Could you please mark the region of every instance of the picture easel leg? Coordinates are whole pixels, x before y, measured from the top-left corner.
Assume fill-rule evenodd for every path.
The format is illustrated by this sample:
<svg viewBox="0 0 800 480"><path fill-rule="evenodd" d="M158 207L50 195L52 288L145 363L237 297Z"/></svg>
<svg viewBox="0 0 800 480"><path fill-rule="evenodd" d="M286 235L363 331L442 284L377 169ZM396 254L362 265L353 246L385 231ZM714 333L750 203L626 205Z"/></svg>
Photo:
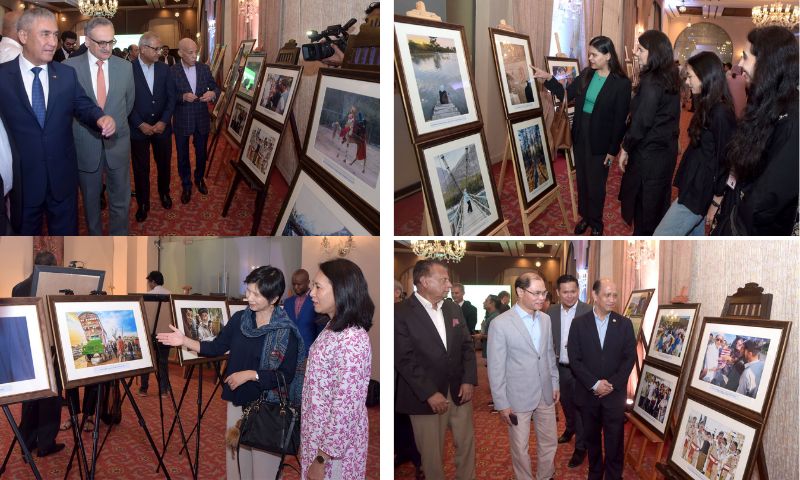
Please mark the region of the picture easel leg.
<svg viewBox="0 0 800 480"><path fill-rule="evenodd" d="M214 362L213 364L215 369L216 375L215 387L211 395L207 400L205 405L200 416L200 419L204 418L205 415L217 392L222 384L224 380L222 377L220 367L220 362ZM179 455L183 453L186 449L186 445L191 439L195 432L198 427L197 423L190 432L183 447L179 452Z"/></svg>
<svg viewBox="0 0 800 480"><path fill-rule="evenodd" d="M85 421L85 417L79 426L77 417L76 408L68 394L67 397L68 408L70 415L70 420L75 441L67 467L65 473L64 480L68 478L72 466L73 460L77 455L78 466L82 480L84 477L84 472L88 478L88 463L86 457L85 450L81 434Z"/></svg>
<svg viewBox="0 0 800 480"><path fill-rule="evenodd" d="M99 428L101 422L100 417L100 404L105 384L100 382L97 386L97 395L94 416L94 423L92 435L92 461L91 468L89 472L89 480L94 480L95 476L96 464L98 453L97 446L98 448Z"/></svg>
<svg viewBox="0 0 800 480"><path fill-rule="evenodd" d="M17 440L16 435L12 440L3 462L2 466L0 466L0 477L5 472L7 465L8 462L13 452L15 445L16 447Z"/></svg>
<svg viewBox="0 0 800 480"><path fill-rule="evenodd" d="M238 169L235 169L235 173L228 191L224 204L221 217L226 217L227 215L236 191L242 179L242 175Z"/></svg>
<svg viewBox="0 0 800 480"><path fill-rule="evenodd" d="M144 432L152 450L158 460L159 466L164 472L165 478L169 480L170 478L169 474L163 462L163 457L159 455L157 447L154 442L145 421L137 404L130 390L129 384L123 381L122 383L124 387L125 391L136 414L139 424Z"/></svg>
<svg viewBox="0 0 800 480"><path fill-rule="evenodd" d="M23 454L34 476L37 480L41 480L42 478L36 466L32 456L24 441L21 433L18 428L15 420L7 404L2 407L9 424L14 432L15 441L19 441ZM13 449L14 443L12 440L11 448ZM6 464L4 461L3 470L5 469ZM6 459L8 461L8 455Z"/></svg>
<svg viewBox="0 0 800 480"><path fill-rule="evenodd" d="M181 409L187 393L189 384L192 378L194 370L194 364L187 369L185 381L178 404L176 404L172 386L169 387L169 393L175 414L168 433L166 441L160 455L161 458L163 458L168 447L177 421L181 437L181 440L185 449L187 440L184 431L180 417L180 409ZM189 467L195 477L194 468L194 464L187 450L187 459L189 462ZM161 465L158 465L156 472L157 472L161 469Z"/></svg>
<svg viewBox="0 0 800 480"><path fill-rule="evenodd" d="M202 405L202 395L203 373L203 364L201 363L198 370L198 384L197 407L197 429L195 453L194 479L197 480L199 467L199 457L201 433Z"/></svg>
<svg viewBox="0 0 800 480"><path fill-rule="evenodd" d="M260 225L264 207L265 203L267 197L268 187L263 188L258 191L255 205L255 210L253 216L253 223L250 235L253 236L257 236L258 230Z"/></svg>

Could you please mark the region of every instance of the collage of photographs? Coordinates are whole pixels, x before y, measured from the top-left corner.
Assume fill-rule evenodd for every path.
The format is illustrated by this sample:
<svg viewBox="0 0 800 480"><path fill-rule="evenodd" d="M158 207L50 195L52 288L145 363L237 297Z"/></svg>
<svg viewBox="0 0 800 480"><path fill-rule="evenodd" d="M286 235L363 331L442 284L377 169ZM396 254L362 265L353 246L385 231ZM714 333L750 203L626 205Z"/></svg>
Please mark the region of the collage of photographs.
<svg viewBox="0 0 800 480"><path fill-rule="evenodd" d="M752 0L300 0L160 0L0 0L0 144L0 264L0 479L457 480L687 480L800 480L800 305L796 293L800 278L800 5Z"/></svg>

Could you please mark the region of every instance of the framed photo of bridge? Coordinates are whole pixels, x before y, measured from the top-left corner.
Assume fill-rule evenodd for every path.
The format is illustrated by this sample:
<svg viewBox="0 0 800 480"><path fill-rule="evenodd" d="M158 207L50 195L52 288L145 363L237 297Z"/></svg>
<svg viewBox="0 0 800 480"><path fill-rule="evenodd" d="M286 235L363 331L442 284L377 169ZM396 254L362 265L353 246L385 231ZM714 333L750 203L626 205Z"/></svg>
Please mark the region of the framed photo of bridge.
<svg viewBox="0 0 800 480"><path fill-rule="evenodd" d="M529 208L533 206L548 193L557 187L548 140L543 118L540 114L529 118L510 122L509 127L513 143L514 167L517 173L518 187L522 204Z"/></svg>
<svg viewBox="0 0 800 480"><path fill-rule="evenodd" d="M318 77L304 145L304 153L311 167L324 172L323 176L332 178L334 184L341 184L344 188L342 194L357 197L377 213L380 199L380 93L378 73L361 71L343 71L336 69L321 69Z"/></svg>

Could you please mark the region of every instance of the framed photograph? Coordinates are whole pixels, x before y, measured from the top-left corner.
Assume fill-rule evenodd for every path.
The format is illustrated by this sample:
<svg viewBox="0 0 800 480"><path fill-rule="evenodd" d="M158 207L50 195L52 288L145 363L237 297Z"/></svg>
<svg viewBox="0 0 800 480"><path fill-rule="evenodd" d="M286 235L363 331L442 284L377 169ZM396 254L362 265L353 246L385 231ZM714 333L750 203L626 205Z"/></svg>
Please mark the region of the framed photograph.
<svg viewBox="0 0 800 480"><path fill-rule="evenodd" d="M785 351L791 323L783 321L704 317L689 382L690 388L723 403L734 412L762 421L766 418Z"/></svg>
<svg viewBox="0 0 800 480"><path fill-rule="evenodd" d="M465 34L464 26L395 15L395 66L412 138L417 143L471 129L481 124L481 116L474 92L474 83Z"/></svg>
<svg viewBox="0 0 800 480"><path fill-rule="evenodd" d="M576 167L575 166L575 158L574 149L575 148L571 147L569 149L565 150L564 149L564 153L567 165L569 169L573 172L575 172Z"/></svg>
<svg viewBox="0 0 800 480"><path fill-rule="evenodd" d="M233 139L239 144L241 144L243 134L249 117L250 105L248 101L242 98L237 96L233 105L233 108L228 125L228 132Z"/></svg>
<svg viewBox="0 0 800 480"><path fill-rule="evenodd" d="M242 51L242 55L240 59L240 67L241 65L241 58L247 58L251 53L253 49L257 39L248 39L242 41L240 47Z"/></svg>
<svg viewBox="0 0 800 480"><path fill-rule="evenodd" d="M216 119L222 114L223 107L225 106L226 100L227 91L222 90L220 94L219 98L217 98L212 111L212 117Z"/></svg>
<svg viewBox="0 0 800 480"><path fill-rule="evenodd" d="M238 94L247 99L252 100L259 82L261 72L265 57L263 53L253 53L247 57L239 86Z"/></svg>
<svg viewBox="0 0 800 480"><path fill-rule="evenodd" d="M144 312L141 296L48 296L48 302L64 389L138 375L154 371L154 361L150 340L150 331Z"/></svg>
<svg viewBox="0 0 800 480"><path fill-rule="evenodd" d="M561 83L565 90L571 83L575 81L580 73L580 68L578 59L557 57L545 57L546 67L547 71L550 73ZM554 97L554 101L556 105L559 105L562 99ZM574 102L574 99L570 98L569 103Z"/></svg>
<svg viewBox="0 0 800 480"><path fill-rule="evenodd" d="M51 353L51 336L42 298L10 298L0 300L0 405L4 405L57 395L57 388Z"/></svg>
<svg viewBox="0 0 800 480"><path fill-rule="evenodd" d="M307 131L304 152L314 165L341 184L377 212L380 207L379 183L380 165L380 98L379 77L378 73L350 71L343 72L337 69L322 69L319 73Z"/></svg>
<svg viewBox="0 0 800 480"><path fill-rule="evenodd" d="M756 455L755 450L761 435L761 427L717 410L714 406L709 406L692 397L688 397L680 414L678 432L672 444L668 458L670 466L678 470L682 477L697 480L706 480L710 478L718 478L728 480L739 480L750 479Z"/></svg>
<svg viewBox="0 0 800 480"><path fill-rule="evenodd" d="M303 67L299 66L272 64L267 64L261 84L258 101L255 106L255 112L260 114L282 126L285 122L290 111L300 82Z"/></svg>
<svg viewBox="0 0 800 480"><path fill-rule="evenodd" d="M213 341L227 323L230 316L225 298L213 296L189 295L171 295L174 325L186 336L198 341ZM219 357L201 357L196 353L184 348L179 348L179 360L181 365L189 365L219 359Z"/></svg>
<svg viewBox="0 0 800 480"><path fill-rule="evenodd" d="M545 195L556 187L556 183L550 150L543 118L540 114L539 116L510 123L510 128L513 141L512 150L514 154L517 177L520 182L519 188L522 202L528 208L534 205Z"/></svg>
<svg viewBox="0 0 800 480"><path fill-rule="evenodd" d="M254 117L251 122L247 135L247 139L241 152L240 157L242 162L255 176L260 181L266 185L268 177L279 142L281 137L281 133Z"/></svg>
<svg viewBox="0 0 800 480"><path fill-rule="evenodd" d="M249 305L248 301L242 300L229 300L227 301L229 313L229 317L232 318L235 313L245 310Z"/></svg>
<svg viewBox="0 0 800 480"><path fill-rule="evenodd" d="M647 358L681 369L685 359L688 355L688 345L699 312L700 304L682 304L678 305L659 305L647 353Z"/></svg>
<svg viewBox="0 0 800 480"><path fill-rule="evenodd" d="M435 235L457 236L472 235L483 235L496 227L503 221L498 193L491 172L483 130L461 137L444 139L417 147L417 154L422 174L423 188Z"/></svg>
<svg viewBox="0 0 800 480"><path fill-rule="evenodd" d="M239 70L239 65L243 56L244 52L244 46L241 44L235 55L227 73L225 79L223 83L223 89L228 92L230 89L235 87L238 80Z"/></svg>
<svg viewBox="0 0 800 480"><path fill-rule="evenodd" d="M224 55L227 49L227 44L217 44L213 53L212 58L212 62L210 66L212 77L216 78L218 73L219 69L223 63Z"/></svg>
<svg viewBox="0 0 800 480"><path fill-rule="evenodd" d="M31 296L43 298L48 295L65 295L65 290L69 290L76 295L88 295L95 291L101 291L103 286L105 271L66 267L54 266L34 265L31 288Z"/></svg>
<svg viewBox="0 0 800 480"><path fill-rule="evenodd" d="M644 289L632 291L623 314L625 316L632 320L634 331L634 335L637 336L639 332L650 301L656 289Z"/></svg>
<svg viewBox="0 0 800 480"><path fill-rule="evenodd" d="M377 232L369 230L340 204L333 196L305 171L301 170L296 177L290 190L290 194L281 211L272 234L274 236L336 236L359 235L372 235Z"/></svg>
<svg viewBox="0 0 800 480"><path fill-rule="evenodd" d="M541 104L537 86L531 67L534 63L531 56L530 36L492 28L489 31L498 80L502 94L504 110L507 116L517 113L532 111L541 108Z"/></svg>
<svg viewBox="0 0 800 480"><path fill-rule="evenodd" d="M669 422L671 409L674 403L678 384L678 376L661 369L654 365L645 362L640 375L634 400L633 413L640 419L653 427L660 437L664 437Z"/></svg>

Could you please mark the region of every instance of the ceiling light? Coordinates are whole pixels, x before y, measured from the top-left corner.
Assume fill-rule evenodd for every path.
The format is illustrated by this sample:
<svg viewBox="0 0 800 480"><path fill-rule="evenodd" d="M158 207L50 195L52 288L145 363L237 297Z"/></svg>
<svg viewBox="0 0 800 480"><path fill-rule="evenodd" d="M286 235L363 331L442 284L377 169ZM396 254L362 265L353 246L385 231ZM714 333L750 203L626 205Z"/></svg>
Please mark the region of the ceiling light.
<svg viewBox="0 0 800 480"><path fill-rule="evenodd" d="M800 9L797 5L785 4L779 2L766 5L753 7L751 15L753 23L758 26L780 26L791 29L799 23L800 19Z"/></svg>
<svg viewBox="0 0 800 480"><path fill-rule="evenodd" d="M678 8L679 12L681 13L685 13L687 9L685 5L685 1L682 0L681 4Z"/></svg>
<svg viewBox="0 0 800 480"><path fill-rule="evenodd" d="M535 265L537 268L541 267L542 263L541 265L541 262L537 260L535 263Z"/></svg>
<svg viewBox="0 0 800 480"><path fill-rule="evenodd" d="M466 252L466 241L460 240L413 240L411 243L412 250L415 255L426 258L450 262L458 262L463 258Z"/></svg>
<svg viewBox="0 0 800 480"><path fill-rule="evenodd" d="M110 18L114 16L118 7L118 0L79 0L78 5L80 13L85 16L96 17L100 16Z"/></svg>

